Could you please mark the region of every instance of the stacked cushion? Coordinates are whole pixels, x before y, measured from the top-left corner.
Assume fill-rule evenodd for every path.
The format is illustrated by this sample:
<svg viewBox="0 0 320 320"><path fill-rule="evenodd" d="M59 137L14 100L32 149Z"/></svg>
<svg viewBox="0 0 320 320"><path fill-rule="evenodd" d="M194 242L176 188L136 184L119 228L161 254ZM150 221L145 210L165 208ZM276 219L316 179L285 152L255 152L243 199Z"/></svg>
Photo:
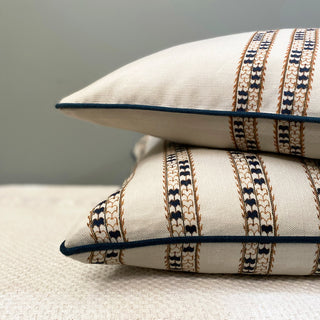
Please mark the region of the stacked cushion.
<svg viewBox="0 0 320 320"><path fill-rule="evenodd" d="M297 274L310 274L319 273L319 237L320 215L319 197L320 183L320 167L318 161L293 157L275 156L263 153L252 153L191 147L168 142L159 141L138 163L136 168L120 189L95 206L89 214L85 214L71 235L60 247L63 253L81 261L90 263L123 264L172 270L218 273Z"/></svg>
<svg viewBox="0 0 320 320"><path fill-rule="evenodd" d="M120 189L107 197L82 218L61 246L62 253L86 263L124 264L180 271L220 273L271 274L320 274L320 161L308 158L320 158L318 142L320 135L320 107L317 102L320 97L320 63L317 57L319 41L318 28L259 31L211 39L174 47L129 64L61 101L57 107L68 114L97 123L148 133L165 139L146 137L133 149L138 159L136 167Z"/></svg>
<svg viewBox="0 0 320 320"><path fill-rule="evenodd" d="M317 145L320 138L320 107L318 102L320 94L320 62L317 53L319 45L319 29L309 28L259 31L215 38L181 45L154 54L134 62L110 74L87 87L63 99L56 107L68 115L105 125L128 129L182 143L209 147L235 149L250 151L258 150L320 158L320 150Z"/></svg>

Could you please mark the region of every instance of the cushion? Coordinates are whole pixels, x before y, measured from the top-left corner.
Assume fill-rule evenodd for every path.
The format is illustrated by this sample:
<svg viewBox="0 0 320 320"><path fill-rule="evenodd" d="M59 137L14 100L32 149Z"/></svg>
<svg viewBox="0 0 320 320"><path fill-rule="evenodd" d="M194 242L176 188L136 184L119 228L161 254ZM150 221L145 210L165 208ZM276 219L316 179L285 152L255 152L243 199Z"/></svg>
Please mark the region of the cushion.
<svg viewBox="0 0 320 320"><path fill-rule="evenodd" d="M136 142L132 150L132 154L134 161L139 161L154 147L158 144L161 143L161 139L153 136L148 135L144 135Z"/></svg>
<svg viewBox="0 0 320 320"><path fill-rule="evenodd" d="M120 189L99 203L90 212L84 213L60 247L62 253L82 262L98 264L122 264L178 271L209 273L278 274L292 274L297 275L320 274L320 162L315 160L264 153L254 153L192 147L160 140L152 146L140 159L132 173Z"/></svg>
<svg viewBox="0 0 320 320"><path fill-rule="evenodd" d="M235 149L246 151L259 150L287 154L300 155L313 158L320 158L320 150L318 142L320 138L320 62L317 53L319 45L319 30L314 28L299 28L250 32L226 36L179 45L156 53L126 65L85 88L63 99L56 107L69 115L104 125L137 131L182 143L209 147Z"/></svg>
<svg viewBox="0 0 320 320"><path fill-rule="evenodd" d="M263 276L200 274L180 272L172 272L119 265L108 266L83 264L71 259L67 259L57 251L57 245L69 228L68 224L82 215L85 208L89 208L109 193L117 191L115 186L73 185L0 185L0 213L1 211L0 237L1 248L0 253L1 269L0 274L0 318L7 320L103 320L177 320L188 319L241 320L245 319L274 320L319 320L320 308L320 277L290 276L275 276L267 278Z"/></svg>

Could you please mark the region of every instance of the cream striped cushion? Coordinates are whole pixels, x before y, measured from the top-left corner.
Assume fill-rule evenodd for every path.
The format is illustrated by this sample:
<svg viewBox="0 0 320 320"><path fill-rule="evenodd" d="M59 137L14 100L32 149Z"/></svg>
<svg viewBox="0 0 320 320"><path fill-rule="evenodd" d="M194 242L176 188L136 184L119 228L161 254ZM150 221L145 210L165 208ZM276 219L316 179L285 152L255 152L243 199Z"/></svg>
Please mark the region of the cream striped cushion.
<svg viewBox="0 0 320 320"><path fill-rule="evenodd" d="M136 168L125 182L120 190L113 194L109 195L89 212L84 212L82 218L72 230L61 246L62 253L80 261L88 263L113 264L122 264L179 271L214 273L273 274L293 274L298 275L319 274L320 234L320 161L286 156L200 148L159 141L139 161Z"/></svg>
<svg viewBox="0 0 320 320"><path fill-rule="evenodd" d="M87 87L63 99L56 107L69 115L104 125L132 130L182 143L219 148L229 148L247 151L259 150L287 154L300 155L313 158L320 158L320 104L320 62L317 54L319 45L319 30L315 28L299 29L266 30L226 36L180 45L151 55L124 66Z"/></svg>

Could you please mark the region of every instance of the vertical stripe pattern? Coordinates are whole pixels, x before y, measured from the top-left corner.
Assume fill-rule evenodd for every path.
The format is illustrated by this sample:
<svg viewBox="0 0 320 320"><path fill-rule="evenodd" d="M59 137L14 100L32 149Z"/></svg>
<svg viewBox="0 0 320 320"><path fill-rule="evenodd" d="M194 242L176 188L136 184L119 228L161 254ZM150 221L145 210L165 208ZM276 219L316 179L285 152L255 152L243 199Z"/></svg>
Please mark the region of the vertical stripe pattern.
<svg viewBox="0 0 320 320"><path fill-rule="evenodd" d="M313 77L314 63L319 44L318 35L318 29L311 29L295 29L293 32L283 67L281 83L279 89L279 98L277 113L285 115L293 115L306 116ZM287 121L281 120L276 120L274 125L275 127L275 148L277 152L296 155L304 155L305 151L304 140L304 128L302 122Z"/></svg>
<svg viewBox="0 0 320 320"><path fill-rule="evenodd" d="M233 104L233 111L248 112L259 112L262 101L262 98L264 79L268 55L277 33L274 29L269 31L258 31L252 36L241 57L237 73L234 87ZM253 118L233 117L230 120L230 130L232 139L236 148L243 150L259 150L260 148L257 127L257 120Z"/></svg>
<svg viewBox="0 0 320 320"><path fill-rule="evenodd" d="M275 212L276 208L274 204L274 199L263 161L259 155L234 151L229 153L229 157L233 168L238 190L244 222L245 236L276 236L278 230L276 213ZM267 274L271 273L275 251L275 244L248 243L244 243L242 249L239 267L239 273L248 273Z"/></svg>
<svg viewBox="0 0 320 320"><path fill-rule="evenodd" d="M88 226L90 230L90 234L96 243L113 242L127 242L126 231L124 227L124 219L123 217L124 211L123 207L125 190L128 184L134 176L135 169L127 180L126 180L121 189L108 197L108 199L100 203L92 209L88 218ZM103 250L101 251L92 251L88 258L88 263L99 264L123 264L123 250Z"/></svg>
<svg viewBox="0 0 320 320"><path fill-rule="evenodd" d="M193 236L197 236L201 235L202 226L200 217L194 165L191 152L187 147L169 143L165 145L163 167L163 187L166 216L168 224L168 229L171 237ZM190 271L197 272L199 269L199 260L200 244L190 243L186 244L171 244L167 246L165 258L165 262L167 269L174 270Z"/></svg>
<svg viewBox="0 0 320 320"><path fill-rule="evenodd" d="M318 213L319 225L319 233L320 231L320 165L319 160L303 159L302 160L302 164L304 168L313 192L316 209ZM317 244L317 248L315 254L314 264L312 269L311 274L320 274L320 244Z"/></svg>

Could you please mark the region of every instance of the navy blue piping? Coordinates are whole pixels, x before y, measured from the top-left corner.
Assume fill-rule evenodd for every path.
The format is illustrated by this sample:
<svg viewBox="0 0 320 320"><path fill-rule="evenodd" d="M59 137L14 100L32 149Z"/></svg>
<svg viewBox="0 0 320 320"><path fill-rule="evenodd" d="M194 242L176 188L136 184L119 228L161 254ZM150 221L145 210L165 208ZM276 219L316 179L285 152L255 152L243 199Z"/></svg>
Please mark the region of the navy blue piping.
<svg viewBox="0 0 320 320"><path fill-rule="evenodd" d="M98 243L86 245L71 247L69 248L65 246L65 240L60 247L60 252L67 256L91 251L110 250L117 250L135 248L148 246L172 244L189 243L320 243L320 236L187 236L185 237L176 237L162 238L150 239L126 242L106 243Z"/></svg>
<svg viewBox="0 0 320 320"><path fill-rule="evenodd" d="M158 106L141 105L127 104L107 104L85 103L59 103L54 106L58 109L125 109L144 110L166 112L182 113L207 115L218 116L246 117L249 118L258 118L280 120L292 121L301 122L320 123L320 117L312 117L295 115L275 114L271 113L249 112L228 111L212 110L200 109L178 108Z"/></svg>

